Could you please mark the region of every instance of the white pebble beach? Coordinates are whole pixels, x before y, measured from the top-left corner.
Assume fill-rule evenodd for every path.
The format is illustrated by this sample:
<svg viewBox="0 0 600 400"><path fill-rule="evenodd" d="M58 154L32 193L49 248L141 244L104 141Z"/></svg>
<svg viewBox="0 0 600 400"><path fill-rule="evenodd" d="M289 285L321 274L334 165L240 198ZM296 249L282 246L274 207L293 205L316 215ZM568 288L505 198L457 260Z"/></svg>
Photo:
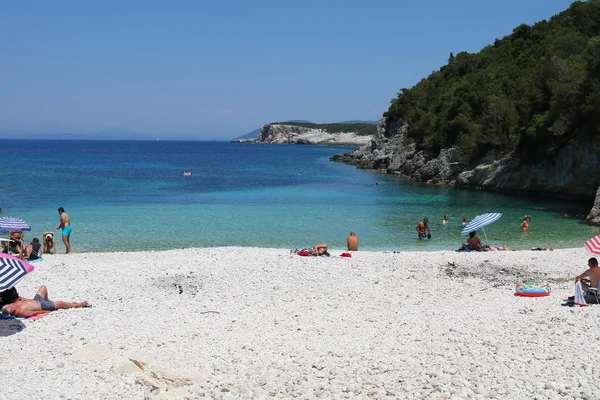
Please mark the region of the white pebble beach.
<svg viewBox="0 0 600 400"><path fill-rule="evenodd" d="M152 252L96 253L45 256L17 286L20 296L32 298L40 284L48 287L50 300L89 301L93 308L60 310L34 321L0 320L2 399L107 399L286 398L529 399L600 399L600 306L566 307L560 305L574 290L573 277L585 270L590 256L583 248L548 251L515 251L476 253L436 252L353 252L351 258L338 257L343 250L331 250L332 257L299 257L284 249L225 247ZM530 280L547 283L554 289L550 297L524 298L512 294L516 283Z"/></svg>

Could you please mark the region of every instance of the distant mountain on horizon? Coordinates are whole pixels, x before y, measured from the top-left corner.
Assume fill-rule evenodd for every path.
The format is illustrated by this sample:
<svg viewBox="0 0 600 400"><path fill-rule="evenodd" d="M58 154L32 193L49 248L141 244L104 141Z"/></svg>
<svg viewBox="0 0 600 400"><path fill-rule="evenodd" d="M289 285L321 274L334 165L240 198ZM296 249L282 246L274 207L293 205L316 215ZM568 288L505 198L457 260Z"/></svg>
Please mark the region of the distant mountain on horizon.
<svg viewBox="0 0 600 400"><path fill-rule="evenodd" d="M8 128L0 129L0 139L23 139L46 140L153 140L157 138L153 135L141 134L125 128L114 127L110 127L94 132L88 132L60 130L53 131L51 130L47 131L34 129L30 130L26 129L15 129Z"/></svg>
<svg viewBox="0 0 600 400"><path fill-rule="evenodd" d="M261 127L243 135L237 137L232 140L249 139L255 139L261 131L262 127ZM379 121L371 121L355 120L346 121L338 122L340 124L354 124L352 123L361 124L368 124L377 125ZM290 120L284 122L297 123L312 123L311 121L303 120Z"/></svg>
<svg viewBox="0 0 600 400"><path fill-rule="evenodd" d="M0 129L0 139L48 140L122 140L143 141L156 140L161 139L161 135L136 132L126 128L110 127L95 132L67 131L38 131L11 129ZM163 140L182 140L186 141L207 140L199 138L197 134L189 133L181 133L176 135L165 135Z"/></svg>

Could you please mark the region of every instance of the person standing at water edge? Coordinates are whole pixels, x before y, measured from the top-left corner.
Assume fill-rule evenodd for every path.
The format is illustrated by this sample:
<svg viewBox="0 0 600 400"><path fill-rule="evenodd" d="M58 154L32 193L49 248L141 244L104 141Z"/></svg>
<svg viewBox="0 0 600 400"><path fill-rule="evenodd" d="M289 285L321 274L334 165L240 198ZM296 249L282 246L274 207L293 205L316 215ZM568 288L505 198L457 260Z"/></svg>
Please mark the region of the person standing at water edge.
<svg viewBox="0 0 600 400"><path fill-rule="evenodd" d="M355 231L350 231L350 235L347 239L347 246L348 250L353 251L359 250L358 249L359 243L359 239L356 235Z"/></svg>
<svg viewBox="0 0 600 400"><path fill-rule="evenodd" d="M427 232L427 238L431 238L431 234L430 229L428 223L428 219L426 216L421 223L420 221L416 226L416 229L418 233L418 236L419 240L420 240L426 237L425 233Z"/></svg>
<svg viewBox="0 0 600 400"><path fill-rule="evenodd" d="M72 228L70 224L70 217L68 213L66 213L63 207L59 207L58 212L60 216L60 223L56 229L62 229L62 240L66 247L66 255L71 253L70 237L71 231L72 233Z"/></svg>

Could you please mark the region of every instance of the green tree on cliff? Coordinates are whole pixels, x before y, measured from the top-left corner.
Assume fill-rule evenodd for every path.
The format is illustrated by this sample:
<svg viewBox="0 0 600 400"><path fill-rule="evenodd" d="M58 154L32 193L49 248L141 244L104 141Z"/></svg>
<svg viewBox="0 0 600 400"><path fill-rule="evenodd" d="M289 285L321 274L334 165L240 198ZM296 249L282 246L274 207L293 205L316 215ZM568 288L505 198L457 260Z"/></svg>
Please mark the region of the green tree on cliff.
<svg viewBox="0 0 600 400"><path fill-rule="evenodd" d="M461 52L455 55L451 53L447 64L411 88L401 89L384 116L405 121L408 125L405 140L415 143L418 147L436 152L445 147L454 146L460 148L465 161L473 162L491 150L530 159L552 156L562 146L571 141L589 140L600 133L600 0L572 3L570 8L546 21L542 21L532 26L522 25L515 28L512 34L496 41L475 54Z"/></svg>

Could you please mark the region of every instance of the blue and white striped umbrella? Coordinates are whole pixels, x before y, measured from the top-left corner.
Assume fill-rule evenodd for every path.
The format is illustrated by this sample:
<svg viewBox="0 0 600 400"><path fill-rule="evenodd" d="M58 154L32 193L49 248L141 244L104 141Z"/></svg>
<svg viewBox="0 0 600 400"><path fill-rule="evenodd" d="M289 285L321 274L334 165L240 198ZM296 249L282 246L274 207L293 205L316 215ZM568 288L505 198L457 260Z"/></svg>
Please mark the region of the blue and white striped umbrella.
<svg viewBox="0 0 600 400"><path fill-rule="evenodd" d="M469 234L469 233L477 230L499 219L503 215L500 213L486 213L476 217L466 225L463 229L461 233L463 235Z"/></svg>
<svg viewBox="0 0 600 400"><path fill-rule="evenodd" d="M0 231L31 231L31 228L26 222L19 218L13 217L0 217Z"/></svg>
<svg viewBox="0 0 600 400"><path fill-rule="evenodd" d="M0 254L0 292L15 286L23 277L34 270L34 267L30 264L13 256L6 254Z"/></svg>

